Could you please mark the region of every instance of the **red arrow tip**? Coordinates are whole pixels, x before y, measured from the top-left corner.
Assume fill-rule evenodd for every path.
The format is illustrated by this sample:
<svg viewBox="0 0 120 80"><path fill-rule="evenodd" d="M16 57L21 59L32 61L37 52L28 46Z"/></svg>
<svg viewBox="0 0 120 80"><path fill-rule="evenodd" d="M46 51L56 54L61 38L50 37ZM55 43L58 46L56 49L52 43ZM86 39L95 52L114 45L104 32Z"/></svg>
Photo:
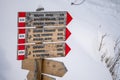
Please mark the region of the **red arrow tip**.
<svg viewBox="0 0 120 80"><path fill-rule="evenodd" d="M66 41L67 39L71 34L71 33L67 27L66 30Z"/></svg>
<svg viewBox="0 0 120 80"><path fill-rule="evenodd" d="M67 16L66 25L69 24L72 19L72 17L67 11Z"/></svg>
<svg viewBox="0 0 120 80"><path fill-rule="evenodd" d="M68 54L71 49L65 42L65 56Z"/></svg>

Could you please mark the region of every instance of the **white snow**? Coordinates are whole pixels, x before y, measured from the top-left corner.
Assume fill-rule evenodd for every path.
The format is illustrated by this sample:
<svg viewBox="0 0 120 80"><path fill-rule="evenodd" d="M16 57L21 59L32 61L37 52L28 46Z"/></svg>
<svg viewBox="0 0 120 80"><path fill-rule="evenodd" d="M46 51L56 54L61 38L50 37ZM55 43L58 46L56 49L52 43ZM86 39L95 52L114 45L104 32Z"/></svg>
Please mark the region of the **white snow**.
<svg viewBox="0 0 120 80"><path fill-rule="evenodd" d="M72 50L70 52L66 57L62 58L57 58L54 60L63 61L66 66L68 70L68 72L62 78L56 77L56 80L112 80L112 78L108 70L104 64L100 61L100 55L98 52L98 32L99 30L101 34L106 33L110 34L111 35L111 39L117 38L120 34L119 29L120 31L120 22L119 24L120 18L120 1L118 0L85 0L84 4L78 5L72 5L71 7L71 2L74 2L74 0L28 0L10 0L12 1L6 0L1 0L0 3L0 20L1 24L0 35L1 36L0 41L0 49L2 49L0 53L0 55L4 54L3 58L0 62L1 65L1 61L4 63L2 68L0 67L1 70L4 66L7 70L7 71L0 73L0 77L1 76L5 77L5 80L24 80L26 77L28 71L24 70L21 69L21 61L17 61L16 59L17 51L17 12L22 11L35 11L38 6L42 5L45 9L45 11L67 11L72 15L73 19L69 25L67 26L71 32L72 34L68 39L66 42L70 46ZM99 27L101 25L102 30L101 32ZM78 1L75 2L79 2L79 0Z"/></svg>

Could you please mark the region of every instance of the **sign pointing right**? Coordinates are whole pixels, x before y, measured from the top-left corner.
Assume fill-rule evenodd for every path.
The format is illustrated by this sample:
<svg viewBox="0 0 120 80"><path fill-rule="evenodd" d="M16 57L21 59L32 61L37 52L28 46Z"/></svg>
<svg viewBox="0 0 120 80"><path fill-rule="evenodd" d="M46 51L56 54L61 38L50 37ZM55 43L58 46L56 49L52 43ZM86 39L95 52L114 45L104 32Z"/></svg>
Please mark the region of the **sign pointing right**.
<svg viewBox="0 0 120 80"><path fill-rule="evenodd" d="M72 16L67 12L66 24L67 25L71 22L72 18Z"/></svg>
<svg viewBox="0 0 120 80"><path fill-rule="evenodd" d="M67 27L66 30L66 41L68 38L71 34L71 33Z"/></svg>
<svg viewBox="0 0 120 80"><path fill-rule="evenodd" d="M35 75L33 71L29 71L28 75L27 76L27 80L34 80L35 76L34 78ZM56 79L42 74L41 76L41 80L56 80Z"/></svg>
<svg viewBox="0 0 120 80"><path fill-rule="evenodd" d="M65 56L68 54L71 49L66 43L65 45L65 49L66 47L65 52Z"/></svg>
<svg viewBox="0 0 120 80"><path fill-rule="evenodd" d="M38 11L40 12L18 12L18 44L17 59L19 60L23 60L22 63L22 69L25 69L30 71L27 76L27 80L56 80L56 79L49 76L47 76L47 74L60 77L63 77L67 70L63 62L56 61L44 59L45 58L60 57L64 57L68 54L71 49L66 43L66 41L69 37L72 34L66 26L71 22L72 18L72 16L66 11L54 11L42 12Z"/></svg>
<svg viewBox="0 0 120 80"><path fill-rule="evenodd" d="M42 71L41 72L45 74L48 74L60 77L64 76L64 75L67 71L67 70L63 62L56 61L44 59L42 61ZM34 65L35 61L36 60L30 59L26 59L22 61L22 69L30 70L31 71L35 71L35 63ZM38 60L37 60L38 62L40 61ZM39 65L38 67L40 67Z"/></svg>

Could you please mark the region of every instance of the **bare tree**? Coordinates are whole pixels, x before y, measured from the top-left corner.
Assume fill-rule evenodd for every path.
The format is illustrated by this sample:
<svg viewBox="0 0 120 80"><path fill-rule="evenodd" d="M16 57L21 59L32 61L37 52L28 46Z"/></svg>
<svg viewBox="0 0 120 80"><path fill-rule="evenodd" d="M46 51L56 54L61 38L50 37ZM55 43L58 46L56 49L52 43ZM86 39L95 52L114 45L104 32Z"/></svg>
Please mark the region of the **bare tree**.
<svg viewBox="0 0 120 80"><path fill-rule="evenodd" d="M114 72L114 69L116 65L120 59L120 48L119 51L116 55L114 59L114 61L110 68L110 72Z"/></svg>
<svg viewBox="0 0 120 80"><path fill-rule="evenodd" d="M107 48L105 44L109 41L105 41L106 38L109 38L109 35L106 33L104 33L100 38L99 47L98 45L98 50L101 54L101 61L105 63L106 65L106 66L110 72L113 79L114 80L120 80L119 74L120 76L120 69L119 71L120 65L120 45L119 47L120 43L120 37L119 37L115 40L113 48L114 52L113 51L114 56L108 55L111 53L108 53L108 46ZM101 28L101 25L99 25L99 28Z"/></svg>
<svg viewBox="0 0 120 80"><path fill-rule="evenodd" d="M101 61L103 62L107 54L107 51L105 52L101 55Z"/></svg>
<svg viewBox="0 0 120 80"><path fill-rule="evenodd" d="M102 35L99 47L99 49L97 50L101 51L102 47L105 45L103 43L106 36L107 38L108 34L106 33L103 35Z"/></svg>
<svg viewBox="0 0 120 80"><path fill-rule="evenodd" d="M114 47L114 52L118 46L120 42L120 37L116 39Z"/></svg>
<svg viewBox="0 0 120 80"><path fill-rule="evenodd" d="M102 52L102 48L106 47L104 45L104 39L109 35L105 34L103 35L102 36L100 42L99 48L98 51L100 51L102 55L101 56L101 61L106 63L106 66L109 70L112 76L113 80L120 80L119 73L120 75L119 70L120 72L119 67L120 69L120 46L119 48L120 42L120 38L118 38L116 39L113 47L114 51L114 56L113 57L107 56L107 52L108 53L106 48L106 51Z"/></svg>

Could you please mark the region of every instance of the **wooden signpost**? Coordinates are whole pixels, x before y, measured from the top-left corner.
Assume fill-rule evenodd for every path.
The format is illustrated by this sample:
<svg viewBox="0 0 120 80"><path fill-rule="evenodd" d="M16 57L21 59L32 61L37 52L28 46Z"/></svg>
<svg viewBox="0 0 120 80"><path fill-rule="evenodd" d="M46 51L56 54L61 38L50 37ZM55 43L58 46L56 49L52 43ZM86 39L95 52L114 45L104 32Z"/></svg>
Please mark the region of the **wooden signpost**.
<svg viewBox="0 0 120 80"><path fill-rule="evenodd" d="M62 27L66 25L66 22L68 24L69 23L68 19L65 18L70 18L71 17L67 11L50 11L48 12L19 12L18 15L19 19L18 20L18 27L27 27L25 26L29 27L33 27L36 26L34 27L48 26L57 26Z"/></svg>
<svg viewBox="0 0 120 80"><path fill-rule="evenodd" d="M57 27L53 27L51 28L33 28L21 29L17 30L19 31L19 38L18 43L38 43L42 42L40 43L45 42L59 42L57 41L61 42L59 41L65 41L66 37L66 28L64 27L61 28Z"/></svg>
<svg viewBox="0 0 120 80"><path fill-rule="evenodd" d="M40 64L39 67L41 67L42 70L41 73L49 74L55 76L62 77L67 71L67 70L63 62L55 61L47 59L42 59L42 68ZM37 64L33 64L37 61L33 59L30 59L32 60L26 59L22 61L22 69L24 69L29 70L34 72L36 69L35 65ZM38 63L40 63L40 60L37 60Z"/></svg>
<svg viewBox="0 0 120 80"><path fill-rule="evenodd" d="M71 33L66 27L68 24L72 19L71 15L66 11L50 11L48 12L18 12L18 41L17 58L18 60L22 60L22 69L30 70L27 76L27 79L30 80L57 80L54 78L50 77L44 74L47 74L60 77L62 77L67 71L67 70L63 62L61 62L45 59L46 58L59 57L63 57L67 55L71 49L70 48L65 42L67 39L71 34Z"/></svg>
<svg viewBox="0 0 120 80"><path fill-rule="evenodd" d="M56 80L56 79L46 75L42 74L41 76L41 80ZM27 76L27 80L34 80L34 75L35 75L33 71L29 71L28 75Z"/></svg>
<svg viewBox="0 0 120 80"><path fill-rule="evenodd" d="M18 50L19 48L18 52L19 56L20 54L23 55L21 54L25 55L28 59L33 59L46 58L59 57L63 57L67 55L70 50L70 47L65 43L45 43L43 44L34 44L22 45L18 45ZM24 48L21 48L22 47Z"/></svg>

